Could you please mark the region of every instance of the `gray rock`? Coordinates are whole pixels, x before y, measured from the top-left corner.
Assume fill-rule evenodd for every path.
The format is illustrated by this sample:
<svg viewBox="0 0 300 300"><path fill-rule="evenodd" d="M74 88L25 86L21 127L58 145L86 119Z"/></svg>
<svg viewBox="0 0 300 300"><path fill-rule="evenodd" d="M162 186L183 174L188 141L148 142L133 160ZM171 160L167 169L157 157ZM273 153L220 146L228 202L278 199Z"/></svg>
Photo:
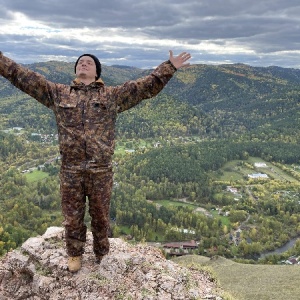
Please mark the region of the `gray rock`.
<svg viewBox="0 0 300 300"><path fill-rule="evenodd" d="M156 300L205 299L223 299L216 294L216 286L209 276L197 270L185 268L164 258L160 250L143 244L131 245L119 238L110 238L110 252L103 259L100 265L95 264L95 258L92 249L92 234L88 231L86 247L81 270L74 274L70 273L67 268L67 256L64 246L64 229L59 227L50 227L44 235L28 239L19 250L10 252L0 260L0 300L17 300L21 299L36 300L62 300L69 299L76 300L113 299Z"/></svg>

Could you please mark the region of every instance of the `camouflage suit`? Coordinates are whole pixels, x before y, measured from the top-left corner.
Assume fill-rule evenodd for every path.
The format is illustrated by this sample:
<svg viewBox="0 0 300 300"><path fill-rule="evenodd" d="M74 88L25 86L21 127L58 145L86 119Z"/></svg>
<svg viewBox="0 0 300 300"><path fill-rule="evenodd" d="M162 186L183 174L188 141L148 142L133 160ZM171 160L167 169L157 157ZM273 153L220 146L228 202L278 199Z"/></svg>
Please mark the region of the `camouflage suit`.
<svg viewBox="0 0 300 300"><path fill-rule="evenodd" d="M89 212L91 216L91 225L94 241L94 251L96 255L106 255L109 250L108 234L109 224L109 208L113 180L112 163L112 156L114 152L115 136L115 123L117 114L134 106L144 99L150 98L158 94L172 77L176 69L169 61L163 63L159 66L149 75L135 81L129 81L120 86L106 87L100 79L88 85L81 83L75 79L71 85L58 84L48 81L41 75L25 68L0 53L0 75L6 78L15 86L49 108L53 110L57 122L60 150L62 162L60 174L60 183L62 207L66 232L66 240L67 252L69 256L80 256L84 251L84 245L86 238L86 228L84 220L86 196L89 200Z"/></svg>

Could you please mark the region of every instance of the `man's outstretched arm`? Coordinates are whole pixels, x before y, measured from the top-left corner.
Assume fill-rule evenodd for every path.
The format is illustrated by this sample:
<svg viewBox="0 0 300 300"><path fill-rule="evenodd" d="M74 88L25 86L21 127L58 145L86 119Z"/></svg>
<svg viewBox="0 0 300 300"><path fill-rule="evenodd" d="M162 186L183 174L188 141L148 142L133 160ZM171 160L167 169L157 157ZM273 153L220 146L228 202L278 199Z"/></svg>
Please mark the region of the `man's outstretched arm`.
<svg viewBox="0 0 300 300"><path fill-rule="evenodd" d="M43 104L48 107L52 107L53 101L52 90L55 90L55 84L50 82L45 79L45 77L38 73L28 69L21 65L15 62L11 59L3 55L3 54L0 50L0 75L8 80L16 87L25 93L34 98Z"/></svg>
<svg viewBox="0 0 300 300"><path fill-rule="evenodd" d="M149 75L134 81L129 81L118 87L114 88L115 92L115 99L117 99L117 103L119 106L118 112L121 112L131 108L139 103L144 99L148 99L155 96L165 87L168 82L172 77L177 69L190 65L186 62L192 57L189 53L185 52L182 53L177 56L174 56L171 50L169 60L162 63Z"/></svg>

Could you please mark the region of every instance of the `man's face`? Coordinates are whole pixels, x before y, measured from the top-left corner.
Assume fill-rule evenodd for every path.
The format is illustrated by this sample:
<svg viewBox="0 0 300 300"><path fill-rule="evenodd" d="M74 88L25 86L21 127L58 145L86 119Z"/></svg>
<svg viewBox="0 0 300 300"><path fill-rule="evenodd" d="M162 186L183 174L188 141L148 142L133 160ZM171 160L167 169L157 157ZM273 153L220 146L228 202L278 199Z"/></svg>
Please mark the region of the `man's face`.
<svg viewBox="0 0 300 300"><path fill-rule="evenodd" d="M94 80L97 75L95 62L94 61L90 56L82 56L79 60L76 67L76 73L77 77L91 78Z"/></svg>

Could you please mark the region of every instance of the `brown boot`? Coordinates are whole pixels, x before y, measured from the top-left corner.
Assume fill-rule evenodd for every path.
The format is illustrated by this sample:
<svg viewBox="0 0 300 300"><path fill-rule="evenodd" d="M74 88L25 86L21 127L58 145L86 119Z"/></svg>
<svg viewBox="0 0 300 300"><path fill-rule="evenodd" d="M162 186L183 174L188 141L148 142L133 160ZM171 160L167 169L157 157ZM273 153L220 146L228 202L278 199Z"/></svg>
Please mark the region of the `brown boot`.
<svg viewBox="0 0 300 300"><path fill-rule="evenodd" d="M73 273L79 271L81 268L81 256L76 256L74 257L69 257L68 260L68 267L69 271Z"/></svg>

